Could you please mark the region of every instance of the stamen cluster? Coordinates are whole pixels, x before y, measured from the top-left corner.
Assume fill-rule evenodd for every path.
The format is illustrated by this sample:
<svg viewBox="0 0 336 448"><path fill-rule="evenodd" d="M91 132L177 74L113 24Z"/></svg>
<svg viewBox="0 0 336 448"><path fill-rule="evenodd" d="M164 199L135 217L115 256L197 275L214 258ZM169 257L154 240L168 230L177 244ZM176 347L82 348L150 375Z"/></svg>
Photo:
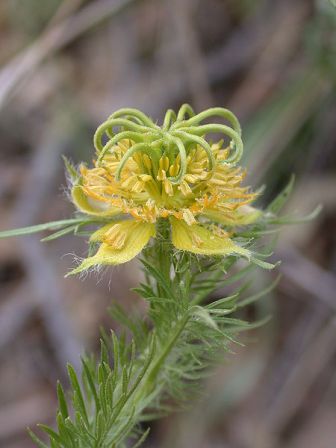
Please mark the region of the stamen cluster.
<svg viewBox="0 0 336 448"><path fill-rule="evenodd" d="M194 216L202 213L205 208L213 207L224 212L230 212L253 198L246 188L238 188L245 174L239 169L232 168L240 159L242 151L239 123L232 113L227 110L219 108L212 109L186 119L185 114L194 115L189 105L184 105L177 116L170 110L166 113L162 129L149 118L139 111L132 109L123 109L111 115L108 120L99 127L95 135L94 140L98 156L95 168L90 170L82 165L83 191L88 197L100 202L102 207L116 207L138 219L154 223L159 217L174 216L179 219L183 218L189 224L195 222ZM220 144L210 145L205 138L208 133L219 131L232 138L230 147L222 149ZM205 119L216 115L229 119L233 128L220 124L198 125ZM123 130L114 135L114 129L121 126ZM104 135L108 138L107 144L102 143ZM235 201L229 203L228 197Z"/></svg>
<svg viewBox="0 0 336 448"><path fill-rule="evenodd" d="M143 232L141 249L155 233L154 224L160 219L169 219L172 230L172 239L177 248L197 253L212 254L222 254L237 251L246 253L228 238L228 233L218 225L235 226L248 224L256 219L260 212L248 206L256 197L256 193L250 192L249 188L241 186L245 173L237 164L241 157L243 148L240 126L235 116L228 109L215 108L204 111L196 115L189 105L183 105L177 115L171 110L167 110L162 128L137 109L121 109L110 116L96 131L94 140L97 156L94 167L89 169L84 164L80 168L80 175L72 190L72 196L75 204L82 212L93 215L109 217L120 216L123 221L118 223L112 222L91 236L91 240L103 243L103 248L109 251L102 263L119 263L125 250L130 246L130 233ZM226 118L230 125L203 122L214 117ZM224 139L216 143L210 143L208 134L221 133ZM130 217L134 219L134 223L127 221ZM92 256L90 264L96 262ZM230 140L224 146L225 138Z"/></svg>

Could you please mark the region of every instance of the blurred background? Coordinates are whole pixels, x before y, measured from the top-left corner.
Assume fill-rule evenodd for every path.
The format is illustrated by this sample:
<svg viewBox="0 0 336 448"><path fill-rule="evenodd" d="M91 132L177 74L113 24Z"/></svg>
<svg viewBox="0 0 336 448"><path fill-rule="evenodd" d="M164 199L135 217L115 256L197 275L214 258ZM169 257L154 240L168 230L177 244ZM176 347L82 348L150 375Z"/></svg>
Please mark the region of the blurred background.
<svg viewBox="0 0 336 448"><path fill-rule="evenodd" d="M146 447L203 448L335 448L336 444L336 130L336 7L327 0L0 0L0 230L70 217L74 210L67 197L67 186L61 154L77 163L82 160L90 161L93 155L92 136L95 129L112 111L125 106L136 107L160 121L167 107L177 108L184 102L190 102L197 111L215 105L232 109L242 122L245 151L243 164L249 167L248 183L254 186L268 185L261 204L266 204L288 181L293 172L296 176L296 186L285 213L304 215L321 203L325 206L318 218L308 224L287 227L282 230L273 259L284 260L275 274L259 270L251 287L257 290L271 283L280 271L281 279L276 289L250 310L251 317L272 313L272 322L242 338L248 347L235 347L235 355L226 356L224 362L201 387L204 398L190 405L192 409L154 423ZM99 326L114 326L105 311L113 299L131 309L142 307L140 300L128 290L136 284L140 274L136 263L110 270L103 277L62 278L74 263L74 254L85 256L86 241L69 236L43 245L36 236L0 240L0 446L6 448L28 448L33 446L24 429L39 422L53 424L56 406L55 383L59 377L66 383L65 364L69 361L79 366L79 352L98 350Z"/></svg>

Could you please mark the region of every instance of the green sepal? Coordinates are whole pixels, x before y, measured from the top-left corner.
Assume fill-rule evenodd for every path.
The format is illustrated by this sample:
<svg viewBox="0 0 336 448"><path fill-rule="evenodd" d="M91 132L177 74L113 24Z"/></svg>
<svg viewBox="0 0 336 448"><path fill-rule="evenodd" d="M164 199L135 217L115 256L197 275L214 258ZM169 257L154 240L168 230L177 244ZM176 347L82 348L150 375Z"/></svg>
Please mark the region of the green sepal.
<svg viewBox="0 0 336 448"><path fill-rule="evenodd" d="M75 167L66 156L63 155L62 157L66 168L66 170L72 183L74 184L75 183L79 181L80 176L78 172Z"/></svg>

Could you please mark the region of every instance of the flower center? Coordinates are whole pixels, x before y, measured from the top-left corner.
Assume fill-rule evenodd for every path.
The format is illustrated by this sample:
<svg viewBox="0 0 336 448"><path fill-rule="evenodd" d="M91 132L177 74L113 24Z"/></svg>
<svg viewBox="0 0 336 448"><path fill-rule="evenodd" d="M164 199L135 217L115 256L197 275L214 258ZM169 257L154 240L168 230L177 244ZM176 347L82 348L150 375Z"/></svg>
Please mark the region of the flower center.
<svg viewBox="0 0 336 448"><path fill-rule="evenodd" d="M226 207L232 209L239 205L238 200L244 196L244 188L238 187L244 175L239 168L233 168L222 163L228 157L229 149L222 149L219 143L211 146L215 162L213 172L208 172L208 157L203 148L198 145L190 149L186 161L185 173L179 184L175 184L171 179L181 170L181 158L179 153L174 157L164 154L151 160L147 153L138 152L129 157L125 163L118 179L117 174L120 169L120 162L129 149L134 145L132 141L126 140L120 142L111 154L106 155L103 161L94 168L90 170L83 166L81 170L83 182L83 190L87 196L95 200L118 208L137 219L149 222L154 222L161 217L166 218L170 216L182 219L190 225L196 222L195 217L206 208L218 208L225 197L228 199Z"/></svg>
<svg viewBox="0 0 336 448"><path fill-rule="evenodd" d="M234 167L241 157L243 147L240 135L240 126L234 115L225 109L215 108L195 115L190 107L185 105L180 110L177 116L172 110L167 112L162 127L154 123L151 119L135 109L123 109L114 113L97 130L94 141L98 156L93 169L81 168L82 177L81 182L82 191L90 200L98 201L105 210L111 207L120 209L122 213L129 214L138 220L154 222L159 218L166 218L173 216L184 221L190 225L196 222L195 217L203 213L204 209L216 212L228 212L251 200L251 195L240 184L244 176L242 169ZM221 133L230 139L229 145L224 148L222 143L209 145L206 135L214 132ZM218 116L230 122L230 126L215 123L209 124L201 124L203 120L213 116ZM103 143L104 137L108 141Z"/></svg>

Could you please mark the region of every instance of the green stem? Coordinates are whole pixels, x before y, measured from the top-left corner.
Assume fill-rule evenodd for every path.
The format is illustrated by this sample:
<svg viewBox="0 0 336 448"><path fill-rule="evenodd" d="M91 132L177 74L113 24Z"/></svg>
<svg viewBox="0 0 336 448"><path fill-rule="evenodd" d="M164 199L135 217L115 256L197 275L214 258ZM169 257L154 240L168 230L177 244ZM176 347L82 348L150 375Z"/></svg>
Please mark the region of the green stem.
<svg viewBox="0 0 336 448"><path fill-rule="evenodd" d="M170 240L170 225L168 219L160 219L157 223L157 236L156 241L154 247L154 251L157 255L157 267L162 274L165 278L168 284L172 283L171 282L171 270L172 254L172 250ZM157 286L159 297L163 297L164 292L160 286L160 285Z"/></svg>
<svg viewBox="0 0 336 448"><path fill-rule="evenodd" d="M173 348L174 348L176 342L183 331L189 319L189 315L186 313L181 319L177 321L176 325L174 327L174 331L171 337L168 341L168 343L164 346L160 355L155 361L148 374L146 382L151 386L156 379L160 371L160 369Z"/></svg>
<svg viewBox="0 0 336 448"><path fill-rule="evenodd" d="M173 281L171 277L172 255L172 246L170 240L170 225L168 220L164 219L160 219L157 223L157 237L153 248L155 256L157 259L157 268L158 268L168 284L172 284ZM158 375L166 359L174 347L176 342L183 331L189 319L188 313L185 313L183 316L176 320L176 322L166 340L165 338L165 343L160 350L160 354L157 358L153 360L153 364L150 368L143 386L146 395L151 392ZM165 291L157 284L158 297L165 297Z"/></svg>

